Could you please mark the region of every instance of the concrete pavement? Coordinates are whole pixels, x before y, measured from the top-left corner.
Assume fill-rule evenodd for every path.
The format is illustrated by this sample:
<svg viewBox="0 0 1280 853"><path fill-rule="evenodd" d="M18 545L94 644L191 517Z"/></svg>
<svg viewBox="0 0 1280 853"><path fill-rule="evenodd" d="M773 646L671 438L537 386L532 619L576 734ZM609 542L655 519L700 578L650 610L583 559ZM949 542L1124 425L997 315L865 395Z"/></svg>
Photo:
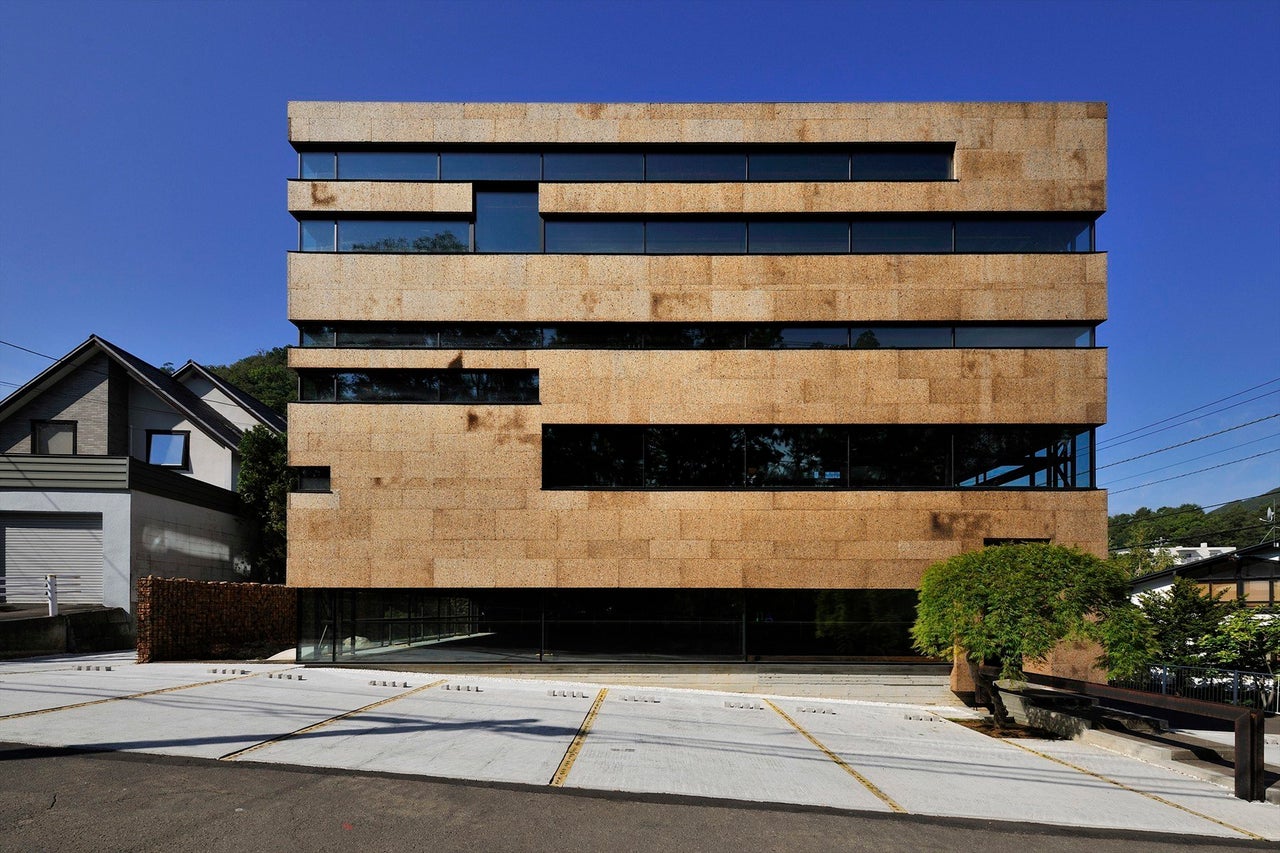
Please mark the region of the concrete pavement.
<svg viewBox="0 0 1280 853"><path fill-rule="evenodd" d="M962 708L739 694L639 686L604 686L510 678L338 669L305 669L287 664L133 664L127 654L0 663L0 742L198 757L235 765L252 762L575 789L833 808L856 812L1013 821L1068 827L1148 831L1230 839L1280 839L1280 805L1239 802L1221 787L1077 741L997 741L948 720L971 713Z"/></svg>

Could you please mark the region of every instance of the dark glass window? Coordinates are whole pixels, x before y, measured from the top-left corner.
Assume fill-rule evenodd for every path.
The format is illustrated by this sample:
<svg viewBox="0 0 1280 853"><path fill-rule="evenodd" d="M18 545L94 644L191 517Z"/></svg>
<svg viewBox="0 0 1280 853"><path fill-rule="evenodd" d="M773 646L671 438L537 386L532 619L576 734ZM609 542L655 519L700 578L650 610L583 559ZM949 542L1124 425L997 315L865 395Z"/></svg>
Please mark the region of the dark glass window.
<svg viewBox="0 0 1280 853"><path fill-rule="evenodd" d="M301 220L299 224L300 236L300 251L330 252L335 250L335 223L331 220Z"/></svg>
<svg viewBox="0 0 1280 853"><path fill-rule="evenodd" d="M749 181L845 181L849 179L849 155L845 153L749 153Z"/></svg>
<svg viewBox="0 0 1280 853"><path fill-rule="evenodd" d="M295 468L296 482L296 492L331 492L331 475L329 466L306 466Z"/></svg>
<svg viewBox="0 0 1280 853"><path fill-rule="evenodd" d="M503 326L480 324L468 324L454 327L442 327L439 334L440 346L446 348L473 349L514 349L537 348L542 347L542 331L539 327Z"/></svg>
<svg viewBox="0 0 1280 853"><path fill-rule="evenodd" d="M727 254L742 253L746 251L746 224L740 221L681 221L655 220L647 223L645 235L645 250L651 254Z"/></svg>
<svg viewBox="0 0 1280 853"><path fill-rule="evenodd" d="M1087 327L1065 326L956 326L956 347L975 348L985 347L998 348L1063 348L1086 347L1091 345L1091 329Z"/></svg>
<svg viewBox="0 0 1280 853"><path fill-rule="evenodd" d="M32 454L41 455L74 455L77 451L77 421L40 421L32 421Z"/></svg>
<svg viewBox="0 0 1280 853"><path fill-rule="evenodd" d="M714 324L702 326L689 326L681 324L652 324L645 327L644 346L649 349L743 349L746 327L736 324Z"/></svg>
<svg viewBox="0 0 1280 853"><path fill-rule="evenodd" d="M783 348L802 349L849 348L849 329L844 327L786 326L777 327L770 331L761 329L758 333L754 330L748 334L748 345L752 348Z"/></svg>
<svg viewBox="0 0 1280 853"><path fill-rule="evenodd" d="M334 326L307 324L300 326L300 347L332 347L336 345L336 330Z"/></svg>
<svg viewBox="0 0 1280 853"><path fill-rule="evenodd" d="M645 346L643 326L628 324L589 323L575 323L559 326L545 327L543 341L546 347L564 349L641 349Z"/></svg>
<svg viewBox="0 0 1280 853"><path fill-rule="evenodd" d="M338 178L346 180L384 180L433 181L438 179L438 157L437 153L411 152L341 152L337 154L338 164Z"/></svg>
<svg viewBox="0 0 1280 853"><path fill-rule="evenodd" d="M403 326L382 324L374 325L356 325L340 327L336 337L336 345L340 347L363 348L413 348L436 347L436 332L410 326Z"/></svg>
<svg viewBox="0 0 1280 853"><path fill-rule="evenodd" d="M952 344L952 331L950 327L882 326L875 327L855 326L851 329L851 346L856 349L897 348L905 349L916 348L950 348Z"/></svg>
<svg viewBox="0 0 1280 853"><path fill-rule="evenodd" d="M1082 220L961 220L956 222L956 251L972 253L1054 253L1091 251L1091 222Z"/></svg>
<svg viewBox="0 0 1280 853"><path fill-rule="evenodd" d="M746 155L742 153L650 153L646 155L645 172L647 181L744 181L746 177Z"/></svg>
<svg viewBox="0 0 1280 853"><path fill-rule="evenodd" d="M635 426L618 426L604 427L569 425L543 425L542 472L544 488L588 488L635 489L642 487L643 428Z"/></svg>
<svg viewBox="0 0 1280 853"><path fill-rule="evenodd" d="M537 253L542 251L542 222L539 212L537 191L486 191L476 190L475 195L475 247L477 252L500 253Z"/></svg>
<svg viewBox="0 0 1280 853"><path fill-rule="evenodd" d="M951 178L952 155L950 151L872 150L853 152L852 175L854 181L913 181L946 180Z"/></svg>
<svg viewBox="0 0 1280 853"><path fill-rule="evenodd" d="M543 181L615 181L638 182L644 180L644 155L639 152L572 152L568 153L547 153L543 155Z"/></svg>
<svg viewBox="0 0 1280 853"><path fill-rule="evenodd" d="M644 461L644 486L651 488L715 489L742 487L743 479L743 430L739 427L704 425L683 426L651 426L645 428Z"/></svg>
<svg viewBox="0 0 1280 853"><path fill-rule="evenodd" d="M493 370L489 371L442 371L439 375L440 401L450 403L513 403L536 402L538 398L538 373L531 370Z"/></svg>
<svg viewBox="0 0 1280 853"><path fill-rule="evenodd" d="M438 378L435 373L423 371L367 371L363 372L342 372L336 374L337 402L436 402L440 399Z"/></svg>
<svg viewBox="0 0 1280 853"><path fill-rule="evenodd" d="M955 486L977 488L1015 487L1065 488L1076 486L1081 482L1076 444L1077 429L1051 426L987 427L957 427L955 434Z"/></svg>
<svg viewBox="0 0 1280 853"><path fill-rule="evenodd" d="M306 402L335 402L335 379L332 373L299 371L299 400Z"/></svg>
<svg viewBox="0 0 1280 853"><path fill-rule="evenodd" d="M852 224L852 251L856 253L943 253L952 251L952 222L947 220L856 220Z"/></svg>
<svg viewBox="0 0 1280 853"><path fill-rule="evenodd" d="M189 431L168 431L146 430L146 444L147 462L154 465L181 470L190 470L189 440L190 436Z"/></svg>
<svg viewBox="0 0 1280 853"><path fill-rule="evenodd" d="M441 180L450 181L522 180L536 181L541 179L541 155L535 152L501 152L474 151L470 152L444 152L441 156Z"/></svg>
<svg viewBox="0 0 1280 853"><path fill-rule="evenodd" d="M470 242L469 223L462 221L409 221L350 220L339 222L339 235L338 250L344 252L426 253L468 252Z"/></svg>
<svg viewBox="0 0 1280 853"><path fill-rule="evenodd" d="M799 426L747 427L746 485L769 487L842 488L847 484L848 453L846 428L840 427Z"/></svg>
<svg viewBox="0 0 1280 853"><path fill-rule="evenodd" d="M614 254L644 254L644 223L639 221L605 221L547 220L544 229L545 249L547 253Z"/></svg>
<svg viewBox="0 0 1280 853"><path fill-rule="evenodd" d="M336 178L335 156L334 152L300 152L299 157L299 178L306 180L315 180L332 179Z"/></svg>
<svg viewBox="0 0 1280 853"><path fill-rule="evenodd" d="M849 430L850 460L849 487L865 489L886 488L944 488L947 483L947 465L949 453L948 433L942 428L924 426L851 426Z"/></svg>
<svg viewBox="0 0 1280 853"><path fill-rule="evenodd" d="M808 221L752 221L749 226L749 251L756 254L812 254L845 253L849 252L849 223L845 221L812 220Z"/></svg>

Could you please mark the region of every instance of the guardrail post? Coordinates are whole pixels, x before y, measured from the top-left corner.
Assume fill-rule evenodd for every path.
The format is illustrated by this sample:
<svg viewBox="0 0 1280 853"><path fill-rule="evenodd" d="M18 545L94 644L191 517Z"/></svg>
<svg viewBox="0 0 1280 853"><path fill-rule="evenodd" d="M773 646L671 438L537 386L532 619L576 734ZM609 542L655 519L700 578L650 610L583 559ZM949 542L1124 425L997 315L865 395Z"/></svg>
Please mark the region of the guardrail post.
<svg viewBox="0 0 1280 853"><path fill-rule="evenodd" d="M1240 672L1238 670L1233 671L1232 692L1232 704L1239 705Z"/></svg>
<svg viewBox="0 0 1280 853"><path fill-rule="evenodd" d="M45 578L46 593L48 602L48 615L51 617L59 615L59 611L57 595L57 576L53 574L48 574Z"/></svg>
<svg viewBox="0 0 1280 853"><path fill-rule="evenodd" d="M1168 691L1168 677L1169 669L1168 665L1161 665L1161 693L1167 695Z"/></svg>
<svg viewBox="0 0 1280 853"><path fill-rule="evenodd" d="M1264 751L1265 713L1259 709L1251 709L1237 718L1234 723L1235 769L1235 797L1249 801L1261 801L1265 799L1265 762Z"/></svg>

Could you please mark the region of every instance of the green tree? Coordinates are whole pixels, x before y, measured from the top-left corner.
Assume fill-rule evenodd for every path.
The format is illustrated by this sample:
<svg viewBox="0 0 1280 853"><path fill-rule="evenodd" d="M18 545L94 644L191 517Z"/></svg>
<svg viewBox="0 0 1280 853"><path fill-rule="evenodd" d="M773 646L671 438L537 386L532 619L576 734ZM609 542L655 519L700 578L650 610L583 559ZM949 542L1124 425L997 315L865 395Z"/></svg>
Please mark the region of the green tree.
<svg viewBox="0 0 1280 853"><path fill-rule="evenodd" d="M1128 578L1114 565L1079 550L1044 544L1023 544L991 547L954 556L927 569L922 580L917 617L912 633L915 648L928 655L950 659L958 648L976 665L998 665L1000 678L1021 678L1024 661L1041 661L1063 640L1096 640L1103 648L1099 664L1117 676L1134 672L1148 660L1152 645L1148 626L1128 597ZM997 693L984 675L979 678L991 697L997 726L1005 724L1008 716Z"/></svg>
<svg viewBox="0 0 1280 853"><path fill-rule="evenodd" d="M1229 611L1199 642L1208 661L1228 669L1274 673L1273 661L1280 653L1280 618L1269 614L1259 614L1240 604L1229 607Z"/></svg>
<svg viewBox="0 0 1280 853"><path fill-rule="evenodd" d="M1153 552L1150 546L1143 547L1145 543L1153 542L1153 534L1149 522L1141 521L1134 524L1124 538L1125 553L1114 553L1109 557L1110 561L1124 572L1126 577L1134 578L1168 569L1175 565L1175 558L1170 550L1160 549Z"/></svg>
<svg viewBox="0 0 1280 853"><path fill-rule="evenodd" d="M1170 588L1144 594L1139 597L1139 605L1152 630L1152 635L1155 643L1154 658L1156 662L1180 666L1198 666L1206 663L1206 651L1202 639L1212 634L1234 606L1222 600L1222 592L1215 596L1208 595L1197 582L1185 577L1177 577Z"/></svg>
<svg viewBox="0 0 1280 853"><path fill-rule="evenodd" d="M287 503L292 484L292 475L288 467L286 436L277 434L263 426L256 426L244 433L239 444L240 464L238 491L245 510L246 521L251 525L251 580L269 583L283 583L285 577Z"/></svg>
<svg viewBox="0 0 1280 853"><path fill-rule="evenodd" d="M287 365L287 348L282 346L269 349L264 349L227 365L210 365L209 370L240 388L282 415L286 413L288 403L297 400L297 376Z"/></svg>

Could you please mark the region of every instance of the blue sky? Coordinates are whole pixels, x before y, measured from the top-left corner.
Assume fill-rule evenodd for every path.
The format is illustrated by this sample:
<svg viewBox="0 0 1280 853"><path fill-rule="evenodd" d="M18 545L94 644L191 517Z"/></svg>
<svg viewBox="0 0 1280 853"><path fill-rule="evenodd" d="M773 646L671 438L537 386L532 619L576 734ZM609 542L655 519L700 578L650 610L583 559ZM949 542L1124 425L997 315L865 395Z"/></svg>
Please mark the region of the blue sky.
<svg viewBox="0 0 1280 853"><path fill-rule="evenodd" d="M1280 381L1199 411L1187 424L1121 445L1122 433L1280 377L1277 295L1280 290L1280 3L1269 0L1190 2L633 2L73 2L6 0L0 14L0 339L58 356L95 332L151 361L222 363L296 338L285 318L285 254L297 237L285 207L285 181L297 168L286 138L286 100L732 101L737 100L1098 100L1110 103L1109 211L1099 223L1099 246L1110 253L1111 317L1098 336L1110 350L1110 423L1100 434L1102 465L1280 412ZM1280 448L1280 417L1099 472L1116 490ZM1112 512L1190 501L1211 504L1280 486L1280 452L1112 496ZM49 362L0 345L0 394L31 377Z"/></svg>

